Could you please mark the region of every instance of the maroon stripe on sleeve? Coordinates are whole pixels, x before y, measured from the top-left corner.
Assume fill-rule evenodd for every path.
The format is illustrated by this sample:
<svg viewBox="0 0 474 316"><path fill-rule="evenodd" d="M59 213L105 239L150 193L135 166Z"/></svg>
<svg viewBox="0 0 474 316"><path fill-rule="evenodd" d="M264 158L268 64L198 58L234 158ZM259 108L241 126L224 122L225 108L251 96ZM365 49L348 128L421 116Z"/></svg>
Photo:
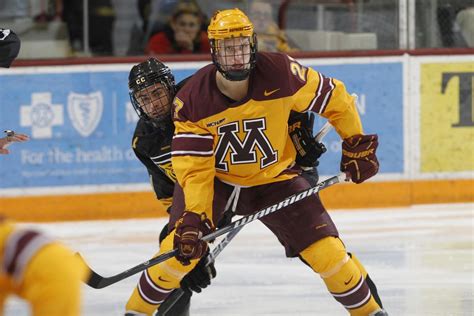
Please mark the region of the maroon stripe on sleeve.
<svg viewBox="0 0 474 316"><path fill-rule="evenodd" d="M173 152L172 155L173 157L188 156L205 157L209 157L213 156L213 152L199 153L201 152L189 152L179 151L181 152L176 151L178 152Z"/></svg>
<svg viewBox="0 0 474 316"><path fill-rule="evenodd" d="M22 252L32 240L36 238L40 234L35 231L25 231L18 239L16 243L13 247L13 251L9 257L10 258L5 258L5 269L8 274L12 275L17 269L18 259Z"/></svg>
<svg viewBox="0 0 474 316"><path fill-rule="evenodd" d="M186 155L195 156L213 156L213 147L214 145L213 136L209 134L205 135L189 134L178 134L174 136L172 143L172 156L182 156Z"/></svg>
<svg viewBox="0 0 474 316"><path fill-rule="evenodd" d="M329 90L327 94L325 96L320 108L318 112L320 114L324 113L325 110L327 105L330 101L335 87L335 84L332 78L329 78Z"/></svg>
<svg viewBox="0 0 474 316"><path fill-rule="evenodd" d="M316 95L309 106L308 110L321 114L324 112L326 106L329 102L332 95L332 91L334 90L335 86L332 78L326 77L320 73L318 73L320 80L319 84L316 91Z"/></svg>
<svg viewBox="0 0 474 316"><path fill-rule="evenodd" d="M213 139L197 138L190 138L185 137L181 138L174 138L173 140L172 147L172 151L182 151L184 150L189 151L193 151L204 152L213 150Z"/></svg>

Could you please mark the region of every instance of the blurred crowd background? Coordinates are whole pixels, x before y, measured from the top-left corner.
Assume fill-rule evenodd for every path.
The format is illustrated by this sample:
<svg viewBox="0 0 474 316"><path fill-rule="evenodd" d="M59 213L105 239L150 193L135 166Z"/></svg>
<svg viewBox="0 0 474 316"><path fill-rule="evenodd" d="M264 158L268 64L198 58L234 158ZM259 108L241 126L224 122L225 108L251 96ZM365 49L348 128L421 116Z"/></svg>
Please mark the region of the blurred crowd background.
<svg viewBox="0 0 474 316"><path fill-rule="evenodd" d="M474 0L468 0L289 0L0 0L0 27L14 30L23 41L19 58L26 59L96 56L129 56L163 54L208 54L209 50L206 29L211 16L216 9L239 8L246 12L253 21L259 42L259 50L272 51L328 51L413 49L426 48L474 48Z"/></svg>

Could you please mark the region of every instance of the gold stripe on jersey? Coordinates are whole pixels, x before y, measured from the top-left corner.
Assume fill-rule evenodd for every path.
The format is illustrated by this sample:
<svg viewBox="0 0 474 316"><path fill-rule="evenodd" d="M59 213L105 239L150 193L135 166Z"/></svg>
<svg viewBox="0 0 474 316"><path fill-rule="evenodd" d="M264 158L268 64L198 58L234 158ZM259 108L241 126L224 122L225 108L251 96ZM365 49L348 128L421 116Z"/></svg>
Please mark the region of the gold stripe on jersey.
<svg viewBox="0 0 474 316"><path fill-rule="evenodd" d="M132 142L132 148L136 149L136 146L139 139L139 137L135 137Z"/></svg>

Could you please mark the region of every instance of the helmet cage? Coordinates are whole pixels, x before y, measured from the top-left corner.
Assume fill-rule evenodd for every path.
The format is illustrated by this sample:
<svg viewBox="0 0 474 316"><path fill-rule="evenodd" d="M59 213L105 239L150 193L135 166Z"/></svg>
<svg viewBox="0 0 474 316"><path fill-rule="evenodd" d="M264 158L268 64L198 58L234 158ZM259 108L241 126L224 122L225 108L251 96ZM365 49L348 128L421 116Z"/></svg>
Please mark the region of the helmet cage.
<svg viewBox="0 0 474 316"><path fill-rule="evenodd" d="M138 116L156 127L160 127L164 128L171 123L171 104L175 94L175 81L173 75L168 67L154 59L151 59L133 67L129 76L129 94L132 105ZM164 94L156 89L166 90ZM160 83L161 87L156 86Z"/></svg>
<svg viewBox="0 0 474 316"><path fill-rule="evenodd" d="M133 107L139 116L149 121L155 125L159 125L166 121L170 121L171 117L171 107L172 97L170 89L162 82L157 82L150 86L144 88L136 93L130 93Z"/></svg>
<svg viewBox="0 0 474 316"><path fill-rule="evenodd" d="M237 52L236 54L236 49L230 49L231 52L228 55L227 50L230 45L226 45L222 47L219 47L219 41L224 41L225 39L210 39L211 53L212 59L214 64L217 68L220 73L228 80L233 81L241 81L246 79L249 77L250 73L255 66L256 62L257 42L257 38L254 32L251 37L248 37L250 41L250 48L249 53L248 62L244 63L242 69L232 69L230 64L226 64L225 61L228 58L235 58L235 56L239 54L243 54L244 61L247 54L246 52ZM230 37L227 39L235 39L239 37ZM223 54L220 54L220 50L223 50Z"/></svg>

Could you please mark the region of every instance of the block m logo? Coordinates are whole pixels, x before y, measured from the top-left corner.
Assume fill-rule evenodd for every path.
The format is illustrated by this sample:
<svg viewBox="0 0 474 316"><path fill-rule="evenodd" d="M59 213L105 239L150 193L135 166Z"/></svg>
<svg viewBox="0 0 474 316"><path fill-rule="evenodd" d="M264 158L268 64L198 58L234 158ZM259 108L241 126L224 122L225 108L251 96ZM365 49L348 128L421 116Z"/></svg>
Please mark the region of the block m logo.
<svg viewBox="0 0 474 316"><path fill-rule="evenodd" d="M228 162L225 162L224 160L229 150L231 151L230 158L230 164L249 164L257 162L256 147L264 155L260 160L260 168L262 169L278 161L278 154L272 147L267 137L264 132L266 129L266 123L264 118L259 118L250 120L243 120L243 130L245 133L245 138L242 143L237 134L239 131L239 126L238 122L233 122L223 125L218 128L219 139L216 150L216 169L225 171L229 171Z"/></svg>

